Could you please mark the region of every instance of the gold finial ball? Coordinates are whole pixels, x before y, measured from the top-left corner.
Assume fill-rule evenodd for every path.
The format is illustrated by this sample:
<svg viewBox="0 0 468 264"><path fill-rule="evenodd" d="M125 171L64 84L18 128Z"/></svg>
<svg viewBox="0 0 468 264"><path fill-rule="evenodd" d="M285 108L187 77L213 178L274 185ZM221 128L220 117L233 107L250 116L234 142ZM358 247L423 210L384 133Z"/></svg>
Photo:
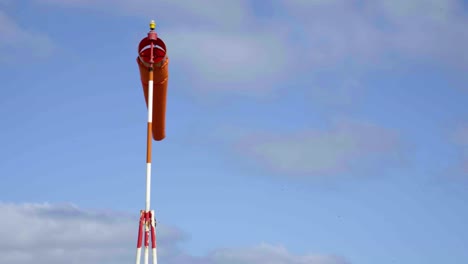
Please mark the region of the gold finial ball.
<svg viewBox="0 0 468 264"><path fill-rule="evenodd" d="M151 20L150 25L150 29L153 30L155 29L156 25L155 21L153 20Z"/></svg>

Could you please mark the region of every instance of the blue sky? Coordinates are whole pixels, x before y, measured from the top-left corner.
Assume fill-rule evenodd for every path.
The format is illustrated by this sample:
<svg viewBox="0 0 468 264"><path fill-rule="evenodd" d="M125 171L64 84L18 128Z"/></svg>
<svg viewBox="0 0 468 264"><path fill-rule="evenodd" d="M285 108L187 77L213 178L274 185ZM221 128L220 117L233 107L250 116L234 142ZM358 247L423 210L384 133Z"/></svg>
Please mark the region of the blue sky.
<svg viewBox="0 0 468 264"><path fill-rule="evenodd" d="M0 118L2 122L0 142L0 214L5 222L0 228L0 262L16 264L36 260L40 263L62 263L79 256L80 261L126 263L134 259L138 211L144 208L145 186L146 109L136 63L137 45L147 32L149 19L156 19L159 36L167 43L170 63L166 140L154 143L152 205L158 215L162 261L169 263L274 263L313 264L468 263L468 252L462 247L468 243L466 204L468 200L468 112L465 106L468 95L468 50L468 3L455 0L367 1L321 0L229 1L176 1L80 0L14 1L4 0L0 2Z"/></svg>

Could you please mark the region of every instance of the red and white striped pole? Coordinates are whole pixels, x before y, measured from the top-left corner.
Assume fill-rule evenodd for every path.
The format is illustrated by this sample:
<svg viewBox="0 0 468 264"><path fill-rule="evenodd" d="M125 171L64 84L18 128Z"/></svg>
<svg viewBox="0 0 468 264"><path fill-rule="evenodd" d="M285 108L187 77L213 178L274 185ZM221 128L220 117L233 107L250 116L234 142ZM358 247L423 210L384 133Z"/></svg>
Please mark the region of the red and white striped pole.
<svg viewBox="0 0 468 264"><path fill-rule="evenodd" d="M156 238L155 225L156 227L154 211L150 210L151 188L151 163L152 141L152 124L153 102L153 89L154 71L153 67L154 61L153 59L154 55L154 43L151 41L150 48L149 77L148 86L148 110L147 133L147 142L146 165L146 203L145 210L140 211L140 218L138 234L137 249L136 264L140 264L143 229L144 226L144 264L149 264L149 245L150 237L151 235L152 253L152 263L157 264ZM150 26L151 31L147 34L149 39L157 39L157 35L154 31L155 25L154 21L151 21Z"/></svg>

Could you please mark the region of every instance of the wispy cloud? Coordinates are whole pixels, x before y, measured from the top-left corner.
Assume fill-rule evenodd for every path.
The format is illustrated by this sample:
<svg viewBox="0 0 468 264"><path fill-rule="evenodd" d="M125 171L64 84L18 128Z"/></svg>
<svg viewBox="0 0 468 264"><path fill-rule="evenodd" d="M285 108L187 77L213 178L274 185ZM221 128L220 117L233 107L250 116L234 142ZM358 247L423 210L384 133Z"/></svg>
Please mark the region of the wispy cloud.
<svg viewBox="0 0 468 264"><path fill-rule="evenodd" d="M113 212L83 210L73 205L31 204L18 204L0 203L0 213L2 217L0 223L0 262L13 264L20 263L26 263L34 260L37 263L96 263L100 261L118 263L126 263L122 259L129 261L129 254L136 245L135 233L137 229L137 219ZM174 245L183 238L183 234L178 230L170 227L158 226L159 238L162 242L160 249L162 257L177 245Z"/></svg>
<svg viewBox="0 0 468 264"><path fill-rule="evenodd" d="M192 27L200 24L205 25L229 27L247 23L246 19L249 19L248 10L248 1L244 0L236 1L201 0L196 2L188 0L165 0L154 2L139 0L132 1L128 0L102 0L98 1L86 0L35 0L39 4L54 5L59 7L72 8L81 7L92 8L100 12L109 14L130 16L147 17L147 19L155 19L166 25L182 25L188 27Z"/></svg>
<svg viewBox="0 0 468 264"><path fill-rule="evenodd" d="M310 44L310 54L317 53L315 60L320 58L330 63L335 63L351 57L356 62L366 63L370 66L374 67L396 56L406 59L419 59L464 67L468 67L467 54L463 51L468 42L468 32L462 29L468 20L462 1L456 0L429 1L421 0L407 1L403 0L397 1L345 1L341 0L329 1L309 1L293 0L285 2L290 15L298 19L304 27L307 42Z"/></svg>
<svg viewBox="0 0 468 264"><path fill-rule="evenodd" d="M285 247L279 246L275 246L264 243L257 246L248 248L228 249L222 249L216 250L209 254L209 256L197 263L230 264L240 263L249 264L267 263L290 264L348 264L349 262L345 259L343 257L330 255L326 256L314 255L307 255L299 256L291 254Z"/></svg>
<svg viewBox="0 0 468 264"><path fill-rule="evenodd" d="M198 92L217 90L243 94L260 94L271 91L274 83L284 76L285 68L292 57L288 56L288 49L284 34L277 30L261 28L253 15L248 1L223 1L205 0L196 2L185 0L149 2L145 1L110 0L100 1L72 0L66 1L48 0L40 4L51 4L62 7L90 7L101 12L119 15L142 16L159 21L164 25L162 37L167 42L169 55L173 64L183 68L184 72Z"/></svg>
<svg viewBox="0 0 468 264"><path fill-rule="evenodd" d="M272 94L291 88L291 83L301 83L300 90L312 98L323 98L317 101L341 105L352 105L357 99L356 95L370 88L359 84L365 82L366 78L376 71L390 71L394 74L413 65L429 64L437 67L455 69L462 73L468 69L468 53L464 51L468 43L468 33L465 29L468 19L461 0L426 1L422 0L406 1L386 1L382 0L348 1L341 0L325 1L283 0L271 2L268 10L273 11L269 19L257 14L253 1L224 1L206 0L194 2L186 0L167 0L155 2L120 0L113 1L67 0L36 1L36 4L73 9L80 7L112 15L154 18L164 24L163 37L168 44L169 52L174 65L181 69L197 95L208 93L226 92L252 96Z"/></svg>
<svg viewBox="0 0 468 264"><path fill-rule="evenodd" d="M133 261L136 253L136 234L138 222L136 217L112 211L99 211L86 210L70 204L26 204L0 203L0 263L18 264L34 262L40 264L69 263L73 264L84 263L128 263ZM289 252L283 247L264 244L253 247L234 249L216 249L207 255L203 256L193 256L185 252L179 247L179 243L187 239L187 234L176 228L158 224L157 228L158 236L158 255L163 263L180 264L222 264L241 263L250 264L267 263L290 264L348 264L343 257L324 255L296 255Z"/></svg>
<svg viewBox="0 0 468 264"><path fill-rule="evenodd" d="M16 63L19 61L41 58L45 58L51 55L54 47L53 43L49 37L46 34L30 30L21 26L10 16L4 11L0 10L0 63Z"/></svg>
<svg viewBox="0 0 468 264"><path fill-rule="evenodd" d="M239 142L237 147L240 154L256 161L268 170L288 176L301 176L310 177L344 175L368 172L368 169L374 169L384 163L388 165L394 162L401 162L401 154L402 146L398 134L394 131L370 123L348 120L340 120L335 122L332 128L324 130L311 130L283 133L260 133L254 136L244 136Z"/></svg>
<svg viewBox="0 0 468 264"><path fill-rule="evenodd" d="M256 31L247 33L235 32L227 32L211 30L193 30L184 29L176 30L166 35L165 39L170 48L174 63L185 68L195 86L202 90L227 90L243 94L271 92L276 81L282 78L286 77L284 68L292 59L287 57L285 52L287 48L286 43L282 42L279 37L271 32Z"/></svg>

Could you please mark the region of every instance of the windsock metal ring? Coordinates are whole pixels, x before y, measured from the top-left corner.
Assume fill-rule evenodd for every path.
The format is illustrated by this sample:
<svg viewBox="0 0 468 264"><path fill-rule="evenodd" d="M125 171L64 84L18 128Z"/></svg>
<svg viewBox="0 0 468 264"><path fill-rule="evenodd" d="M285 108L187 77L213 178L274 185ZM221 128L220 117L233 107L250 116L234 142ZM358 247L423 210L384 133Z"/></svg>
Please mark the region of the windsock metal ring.
<svg viewBox="0 0 468 264"><path fill-rule="evenodd" d="M139 56L138 57L140 63L149 68L153 64L157 65L162 62L167 58L166 53L166 46L164 42L159 38L153 39L147 38L142 39L138 47ZM153 53L151 57L151 49L153 46Z"/></svg>

